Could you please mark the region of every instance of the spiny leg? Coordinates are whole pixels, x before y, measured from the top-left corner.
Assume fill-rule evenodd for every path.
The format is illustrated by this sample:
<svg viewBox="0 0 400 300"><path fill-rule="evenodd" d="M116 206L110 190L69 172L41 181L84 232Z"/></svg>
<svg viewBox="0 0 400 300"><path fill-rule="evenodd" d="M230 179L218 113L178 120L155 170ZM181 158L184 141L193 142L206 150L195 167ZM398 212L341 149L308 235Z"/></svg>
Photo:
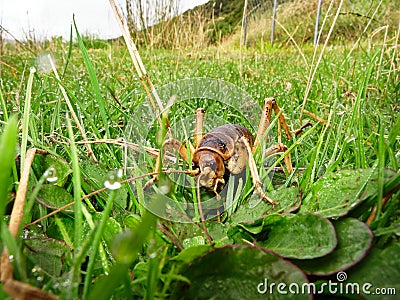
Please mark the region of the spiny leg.
<svg viewBox="0 0 400 300"><path fill-rule="evenodd" d="M272 110L272 104L274 100L275 102L274 98L266 98L264 101L264 105L262 111L256 137L253 146L252 152L254 152L256 149L261 140L264 136L265 132L269 126L270 125L270 121Z"/></svg>
<svg viewBox="0 0 400 300"><path fill-rule="evenodd" d="M200 142L202 138L203 134L203 127L205 111L203 108L199 108L196 110L195 119L194 140L194 147L196 148Z"/></svg>
<svg viewBox="0 0 400 300"><path fill-rule="evenodd" d="M265 150L265 157L278 153L283 153L287 151L287 146L281 143L279 143L277 144L272 146ZM289 153L285 155L284 160L286 167L289 173L289 174L293 173L293 167L292 165L290 153Z"/></svg>
<svg viewBox="0 0 400 300"><path fill-rule="evenodd" d="M266 131L270 124L272 109L278 117L278 121L280 126L284 129L287 139L291 139L292 135L288 126L285 118L275 100L273 97L264 99L264 105L262 110L262 114L260 120L255 141L253 145L252 151L254 152L264 135ZM280 139L280 129L278 132L278 139Z"/></svg>
<svg viewBox="0 0 400 300"><path fill-rule="evenodd" d="M265 99L261 117L256 138L253 147L252 152L255 151L260 141L263 137L266 131L270 124L271 115L273 109L278 118L278 144L271 147L266 150L265 155L266 157L275 153L285 152L287 149L286 145L282 144L281 139L281 127L285 132L287 139L291 139L292 135L288 126L285 118L282 112L277 104L275 99L271 97ZM290 154L289 152L284 158L285 164L290 174L294 171L293 170Z"/></svg>
<svg viewBox="0 0 400 300"><path fill-rule="evenodd" d="M273 200L268 197L267 197L262 188L262 184L259 176L256 163L253 156L252 150L249 143L246 138L242 137L241 139L246 147L248 155L248 161L253 184L259 195L265 202L268 202L274 206L277 203L273 201Z"/></svg>
<svg viewBox="0 0 400 300"><path fill-rule="evenodd" d="M156 181L161 170L162 162L161 164L162 157L165 153L166 148L167 149L174 150L179 153L180 156L186 161L188 161L188 152L184 145L176 139L171 138L164 141L162 148L162 151L160 151L158 157L157 155L156 164L154 170L155 175L153 175L151 179L145 184L143 189L146 189L152 185Z"/></svg>
<svg viewBox="0 0 400 300"><path fill-rule="evenodd" d="M280 124L285 132L286 136L288 140L292 139L292 135L288 125L286 121L285 117L282 112L275 100L276 99L273 99L272 104L272 108L273 108L275 113L278 117L279 124Z"/></svg>

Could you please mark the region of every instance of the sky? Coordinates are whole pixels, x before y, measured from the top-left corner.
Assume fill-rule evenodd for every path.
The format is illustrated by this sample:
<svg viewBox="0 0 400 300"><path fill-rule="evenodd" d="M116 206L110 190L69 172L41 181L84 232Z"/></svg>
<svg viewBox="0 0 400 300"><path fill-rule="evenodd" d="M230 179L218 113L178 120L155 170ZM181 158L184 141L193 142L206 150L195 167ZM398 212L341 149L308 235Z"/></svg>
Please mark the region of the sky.
<svg viewBox="0 0 400 300"><path fill-rule="evenodd" d="M69 39L70 30L73 14L80 34L87 34L96 36L100 38L112 38L120 36L121 33L108 0L0 0L0 25L10 32L16 38L20 40L33 36L39 39L48 38L55 36L62 36L66 39ZM209 0L180 0L181 12L206 2ZM11 38L9 35L2 33L7 38ZM123 3L122 0L118 0L119 3Z"/></svg>

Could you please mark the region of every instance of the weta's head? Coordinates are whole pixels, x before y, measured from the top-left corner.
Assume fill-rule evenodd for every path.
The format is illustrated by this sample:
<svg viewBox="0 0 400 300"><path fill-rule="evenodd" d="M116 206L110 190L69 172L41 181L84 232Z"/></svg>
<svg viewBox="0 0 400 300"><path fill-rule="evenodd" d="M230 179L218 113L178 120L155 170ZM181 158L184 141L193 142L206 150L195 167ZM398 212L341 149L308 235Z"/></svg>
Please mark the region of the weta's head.
<svg viewBox="0 0 400 300"><path fill-rule="evenodd" d="M223 178L225 173L225 169L224 162L221 156L213 151L207 150L201 150L196 152L193 158L193 162L197 165L200 170L200 174L196 176L199 178L200 185L210 189L217 190L216 185L225 183Z"/></svg>

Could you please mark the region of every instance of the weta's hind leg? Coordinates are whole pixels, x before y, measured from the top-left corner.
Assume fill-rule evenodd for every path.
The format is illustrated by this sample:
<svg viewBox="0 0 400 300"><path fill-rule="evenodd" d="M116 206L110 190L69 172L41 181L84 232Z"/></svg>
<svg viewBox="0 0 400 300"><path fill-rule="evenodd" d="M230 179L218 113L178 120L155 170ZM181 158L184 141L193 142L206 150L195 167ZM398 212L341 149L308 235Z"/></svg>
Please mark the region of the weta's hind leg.
<svg viewBox="0 0 400 300"><path fill-rule="evenodd" d="M248 154L248 162L252 179L254 187L257 191L259 195L264 201L269 203L273 205L273 207L276 203L265 194L262 188L262 184L259 176L256 163L254 159L252 151L249 143L246 138L242 137L241 141L242 140L247 150Z"/></svg>
<svg viewBox="0 0 400 300"><path fill-rule="evenodd" d="M266 150L265 155L266 157L275 153L285 152L287 149L286 145L282 144L281 139L281 127L285 132L287 139L291 139L292 135L288 126L285 118L276 102L274 98L266 98L264 104L262 112L256 138L253 147L252 152L254 152L260 142L264 137L266 131L270 124L271 115L273 109L278 118L278 144L271 147ZM290 154L289 152L284 158L285 164L289 173L293 173L293 169Z"/></svg>
<svg viewBox="0 0 400 300"><path fill-rule="evenodd" d="M262 114L260 120L255 141L253 145L252 152L254 152L261 140L261 139L265 138L264 135L270 124L272 109L278 117L278 121L280 126L284 129L287 139L291 139L292 135L288 126L285 118L275 100L273 97L264 99L264 105L262 110ZM280 129L278 133L280 140Z"/></svg>
<svg viewBox="0 0 400 300"><path fill-rule="evenodd" d="M287 146L281 143L279 143L277 144L272 146L265 150L265 157L278 153L283 153L288 150ZM284 160L286 167L289 173L289 174L293 173L293 168L291 160L290 154L289 152L286 156L285 154Z"/></svg>
<svg viewBox="0 0 400 300"><path fill-rule="evenodd" d="M203 126L205 111L203 108L199 108L196 110L195 121L194 138L194 147L196 148L200 142L202 138L203 134Z"/></svg>

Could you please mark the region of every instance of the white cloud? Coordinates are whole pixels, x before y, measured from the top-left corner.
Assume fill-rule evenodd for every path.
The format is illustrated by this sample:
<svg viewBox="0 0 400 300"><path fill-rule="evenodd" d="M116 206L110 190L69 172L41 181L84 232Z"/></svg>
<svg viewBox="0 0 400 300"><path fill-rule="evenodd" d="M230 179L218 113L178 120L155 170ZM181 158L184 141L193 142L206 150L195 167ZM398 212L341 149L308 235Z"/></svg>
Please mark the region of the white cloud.
<svg viewBox="0 0 400 300"><path fill-rule="evenodd" d="M120 32L108 0L5 0L0 0L0 24L14 35L17 39L24 39L29 33L33 34L38 38L57 36L69 37L70 27L72 23L72 16L75 15L75 19L80 33L85 34L90 34L105 38L110 38L119 36ZM182 0L181 5L181 10L186 10L200 4L207 2L209 0Z"/></svg>

